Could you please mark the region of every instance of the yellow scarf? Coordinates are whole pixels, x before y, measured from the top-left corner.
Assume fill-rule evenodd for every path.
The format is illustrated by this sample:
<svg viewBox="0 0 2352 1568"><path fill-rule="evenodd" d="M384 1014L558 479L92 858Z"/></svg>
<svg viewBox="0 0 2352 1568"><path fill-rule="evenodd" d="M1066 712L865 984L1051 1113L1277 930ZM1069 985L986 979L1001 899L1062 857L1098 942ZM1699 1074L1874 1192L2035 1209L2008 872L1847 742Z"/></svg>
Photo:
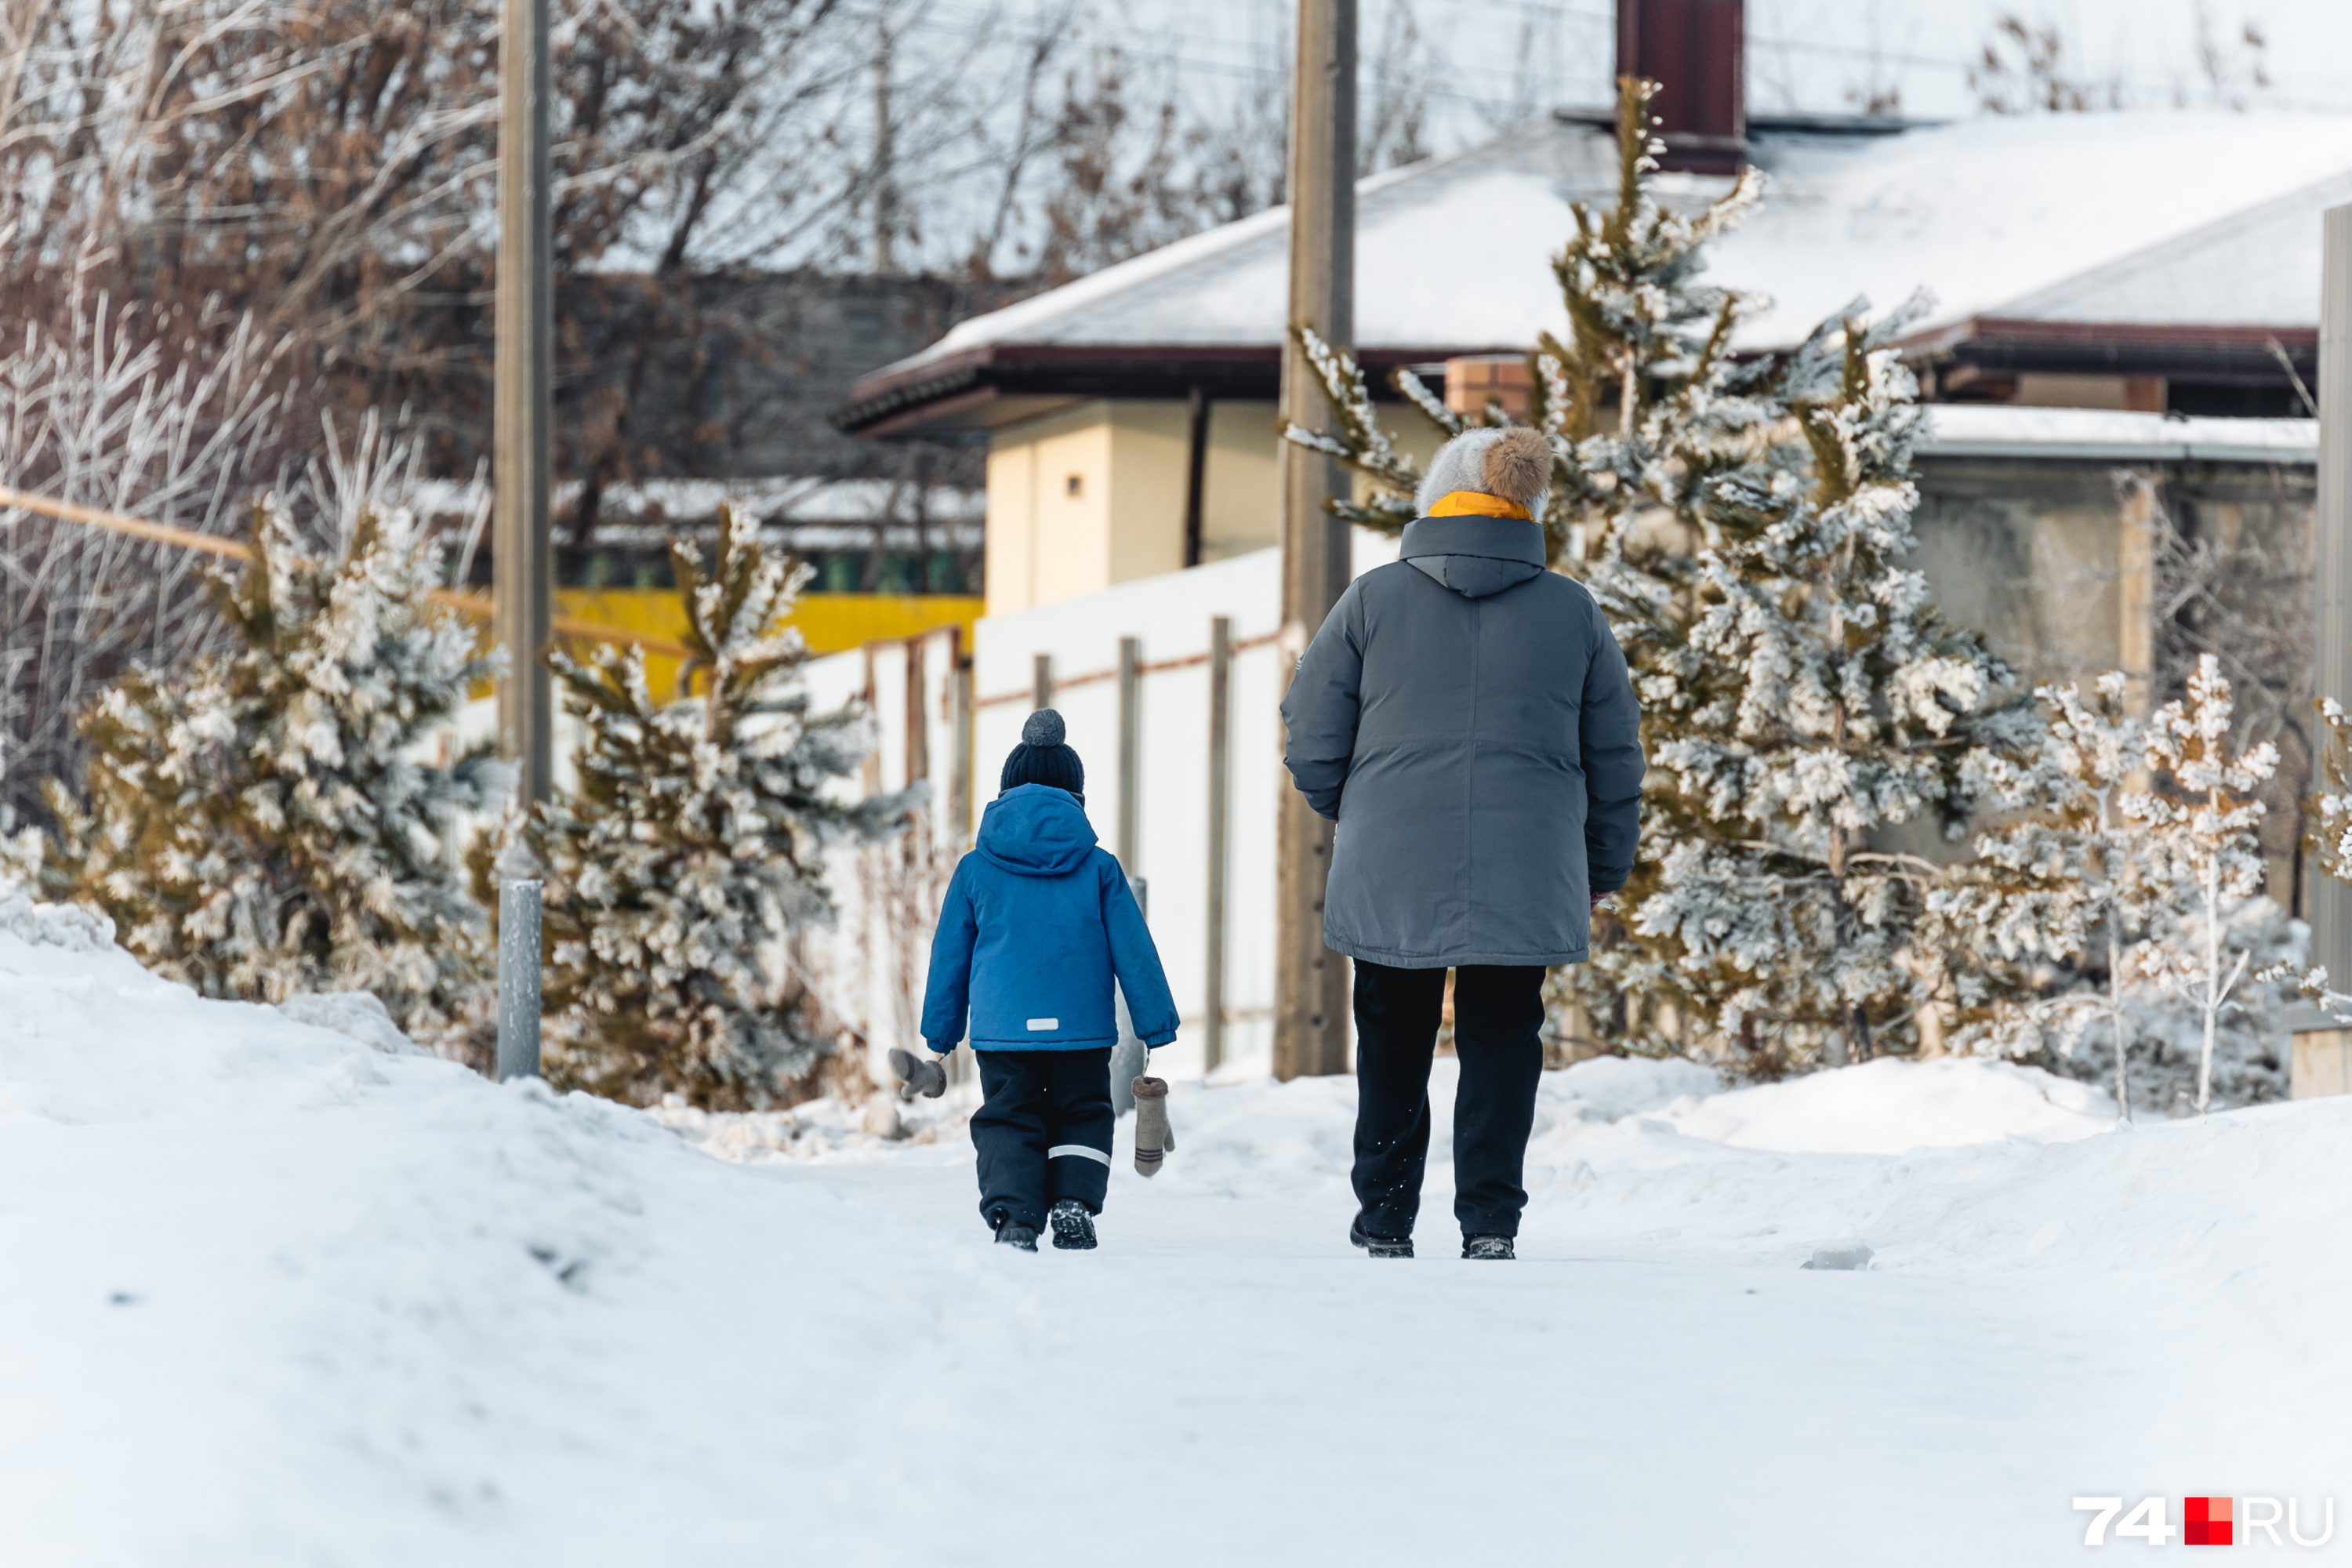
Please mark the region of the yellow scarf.
<svg viewBox="0 0 2352 1568"><path fill-rule="evenodd" d="M1454 490L1444 496L1432 506L1428 514L1433 517L1472 516L1486 516L1531 520L1531 514L1526 506L1494 495L1468 490Z"/></svg>

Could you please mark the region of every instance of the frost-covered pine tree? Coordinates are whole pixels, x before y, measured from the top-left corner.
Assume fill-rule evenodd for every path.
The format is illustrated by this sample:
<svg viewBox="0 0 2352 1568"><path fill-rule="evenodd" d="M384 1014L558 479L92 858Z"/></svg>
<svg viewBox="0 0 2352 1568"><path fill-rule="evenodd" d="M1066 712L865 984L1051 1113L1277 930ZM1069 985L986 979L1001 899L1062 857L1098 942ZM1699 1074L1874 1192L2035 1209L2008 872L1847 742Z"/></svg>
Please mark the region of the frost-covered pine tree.
<svg viewBox="0 0 2352 1568"><path fill-rule="evenodd" d="M2215 657L2206 654L2189 681L2186 700L2166 704L2147 725L2150 761L2168 773L2172 791L2135 792L2122 801L2123 815L2137 828L2133 850L2143 874L2168 884L2185 918L2136 948L2134 966L2195 1008L2201 1031L2194 1106L2201 1115L2211 1100L2218 1036L2225 1015L2249 1011L2239 987L2258 960L2283 960L2275 908L2262 910L2263 864L2257 831L2265 808L2252 793L2277 770L2277 752L2267 741L2231 754L2233 699Z"/></svg>
<svg viewBox="0 0 2352 1568"><path fill-rule="evenodd" d="M522 831L545 882L546 997L553 1026L545 1067L550 1081L644 1105L674 1092L706 1109L758 1109L790 1100L838 1037L788 952L793 928L833 917L821 850L835 836L881 837L904 824L908 799L898 795L847 804L830 786L855 773L867 748L866 716L856 708L814 714L798 669L808 656L799 630L783 624L809 571L763 550L750 515L722 507L716 562L707 576L694 550L672 546L702 694L658 703L647 689L641 649L603 648L585 665L557 653L551 658L571 709L586 725L575 791L538 805Z"/></svg>
<svg viewBox="0 0 2352 1568"><path fill-rule="evenodd" d="M2038 723L2006 668L1976 636L1941 620L1921 574L1900 563L1914 547L1916 385L1891 342L1912 317L1907 310L1868 325L1857 309L1818 330L1781 371L1777 392L1806 444L1706 480L1693 616L1681 646L1661 649L1641 688L1654 772L1667 783L1645 812L1645 857L1655 857L1655 881L1630 912L1637 949L1609 963L1620 984L1663 991L1741 1043L1744 1062L1765 1072L1813 1058L1835 1065L1916 1037L1918 1011L1947 988L1951 955L1929 947L1928 895L1945 873L1938 862L1898 847L1897 834L1924 827L1957 838L1998 765L2031 748Z"/></svg>
<svg viewBox="0 0 2352 1568"><path fill-rule="evenodd" d="M2072 684L2037 690L2048 723L2040 745L2022 767L2000 769L1994 793L2018 816L1975 838L1975 858L1930 892L1930 910L1949 927L1942 941L1976 955L1977 963L1955 977L1960 1013L1951 1041L1957 1049L2011 1056L2078 1057L2094 1025L2105 1025L2119 1122L2133 1119L2129 1053L2135 1034L2132 953L2167 906L2168 886L2148 877L2149 864L2136 852L2140 833L2121 805L2149 763L2144 724L2128 710L2126 676L2112 671L2099 678L2088 697Z"/></svg>
<svg viewBox="0 0 2352 1568"><path fill-rule="evenodd" d="M1542 333L1529 357L1534 386L1530 421L1549 437L1558 458L1543 520L1552 562L1576 573L1628 626L1669 609L1678 539L1639 522L1687 522L1700 484L1725 463L1746 460L1750 437L1772 414L1754 398L1762 373L1734 359L1731 338L1753 300L1699 282L1707 247L1738 222L1759 199L1761 175L1748 169L1727 194L1695 216L1671 210L1655 200L1656 155L1665 149L1650 132L1656 82L1626 78L1620 81L1618 196L1612 206L1571 204L1575 231L1554 263L1568 334ZM1315 432L1291 426L1286 438L1342 459L1375 482L1370 500L1335 500L1333 513L1366 528L1394 534L1413 520L1422 469L1389 433L1358 363L1303 324L1296 334L1326 394L1337 429ZM1408 369L1392 374L1392 387L1444 437L1482 423L1452 410ZM1489 403L1483 424L1510 423L1500 405ZM1638 670L1640 647L1626 647Z"/></svg>
<svg viewBox="0 0 2352 1568"><path fill-rule="evenodd" d="M253 510L253 563L208 585L235 646L172 676L136 668L102 695L79 723L90 752L86 804L51 784L58 831L43 876L52 891L103 910L143 963L212 996L275 1002L314 990L369 990L411 1037L455 1051L485 1025L488 1003L481 915L464 889L452 838L504 788L505 771L481 748L440 766L417 758L429 733L450 723L471 685L495 673L467 626L428 599L438 579L438 551L404 510L373 507L360 513L340 560L307 559L287 510L268 500Z"/></svg>
<svg viewBox="0 0 2352 1568"><path fill-rule="evenodd" d="M1549 437L1557 458L1542 519L1552 564L1587 585L1608 618L1646 703L1656 681L1682 679L1707 487L1718 477L1763 461L1786 411L1771 400L1770 366L1734 358L1733 334L1757 300L1701 282L1708 247L1742 219L1759 196L1761 177L1751 168L1725 195L1696 215L1675 210L1656 199L1655 82L1629 79L1620 81L1618 184L1613 205L1573 204L1574 230L1554 262L1565 331L1543 333L1530 354L1533 424ZM1335 501L1333 511L1359 525L1393 534L1413 520L1421 469L1389 432L1356 362L1303 327L1297 336L1335 413L1332 430L1288 429L1287 439L1342 458L1374 482L1370 500ZM1557 1021L1573 1002L1616 1042L1639 1049L1674 1049L1656 1006L1664 994L1634 985L1637 954L1622 951L1622 926L1604 917L1596 929L1596 964L1556 973L1548 998ZM1398 371L1392 386L1444 437L1478 423L1450 409L1409 371ZM1646 849L1615 906L1637 908L1654 885L1658 856ZM1671 713L1644 724L1653 742L1670 730ZM1484 424L1508 423L1499 405L1488 405Z"/></svg>

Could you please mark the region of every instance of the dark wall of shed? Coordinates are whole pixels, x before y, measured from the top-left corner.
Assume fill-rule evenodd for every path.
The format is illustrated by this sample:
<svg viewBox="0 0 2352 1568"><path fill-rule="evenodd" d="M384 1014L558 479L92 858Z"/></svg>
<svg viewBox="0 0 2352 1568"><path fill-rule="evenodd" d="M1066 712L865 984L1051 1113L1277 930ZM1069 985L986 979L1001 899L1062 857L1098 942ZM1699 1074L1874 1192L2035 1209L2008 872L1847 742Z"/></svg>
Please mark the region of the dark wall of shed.
<svg viewBox="0 0 2352 1568"><path fill-rule="evenodd" d="M2126 610L2144 605L2149 704L2180 699L2200 653L2214 653L2233 685L2239 744L2270 742L2281 752L2279 773L2262 795L2267 810L2263 834L2272 897L2301 914L2303 801L2315 784L2311 625L2315 473L2309 466L2202 463L2119 467L2106 463L1927 458L1921 461L1916 556L1949 620L1979 629L2029 685L2090 680L2126 663ZM2153 486L2154 506L2134 509L2126 494L2135 479ZM2126 549L2131 519L2146 518L2146 549ZM2135 560L2146 563L2137 586L2126 582Z"/></svg>

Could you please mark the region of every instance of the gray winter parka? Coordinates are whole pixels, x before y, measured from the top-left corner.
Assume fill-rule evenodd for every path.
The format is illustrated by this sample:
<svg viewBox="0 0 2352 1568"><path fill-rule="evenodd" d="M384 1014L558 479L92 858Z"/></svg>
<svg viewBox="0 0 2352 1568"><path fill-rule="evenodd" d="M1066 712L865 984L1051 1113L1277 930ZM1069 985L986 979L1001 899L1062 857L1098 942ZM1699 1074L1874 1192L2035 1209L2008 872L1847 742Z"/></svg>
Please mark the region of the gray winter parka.
<svg viewBox="0 0 2352 1568"><path fill-rule="evenodd" d="M1589 956L1589 889L1612 892L1629 878L1634 855L1644 763L1639 745L1639 710L1623 657L1589 590L1547 569L1539 525L1507 517L1423 517L1405 529L1400 562L1367 573L1345 592L1302 658L1281 709L1286 732L1286 766L1315 811L1338 824L1326 898L1325 941L1332 950L1381 964L1407 968L1572 963Z"/></svg>

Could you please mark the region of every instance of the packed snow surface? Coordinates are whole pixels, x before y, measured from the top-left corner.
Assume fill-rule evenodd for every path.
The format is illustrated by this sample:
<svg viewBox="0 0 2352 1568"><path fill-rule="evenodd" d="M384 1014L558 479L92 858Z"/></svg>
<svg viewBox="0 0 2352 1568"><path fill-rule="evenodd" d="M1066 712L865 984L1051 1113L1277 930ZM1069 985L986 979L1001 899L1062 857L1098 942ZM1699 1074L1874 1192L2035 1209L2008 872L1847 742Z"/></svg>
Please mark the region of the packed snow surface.
<svg viewBox="0 0 2352 1568"><path fill-rule="evenodd" d="M1413 1563L1451 1563L2018 1564L2079 1558L2082 1495L2198 1496L2300 1496L2305 1533L2347 1474L2351 1100L2299 1103L2115 1133L2095 1093L2005 1065L1891 1063L1727 1092L1692 1064L1598 1060L1547 1078L1529 1162L1532 1204L1517 1265L1476 1268L1455 1258L1442 1130L1413 1262L1372 1263L1347 1247L1350 1081L1177 1086L1170 1167L1148 1184L1120 1157L1097 1253L1021 1255L991 1246L976 1215L959 1099L894 1111L825 1104L755 1119L639 1111L471 1075L268 1009L204 1002L142 972L94 931L16 904L0 921L0 1558L14 1565ZM1801 1266L1867 1247L1866 1268Z"/></svg>

